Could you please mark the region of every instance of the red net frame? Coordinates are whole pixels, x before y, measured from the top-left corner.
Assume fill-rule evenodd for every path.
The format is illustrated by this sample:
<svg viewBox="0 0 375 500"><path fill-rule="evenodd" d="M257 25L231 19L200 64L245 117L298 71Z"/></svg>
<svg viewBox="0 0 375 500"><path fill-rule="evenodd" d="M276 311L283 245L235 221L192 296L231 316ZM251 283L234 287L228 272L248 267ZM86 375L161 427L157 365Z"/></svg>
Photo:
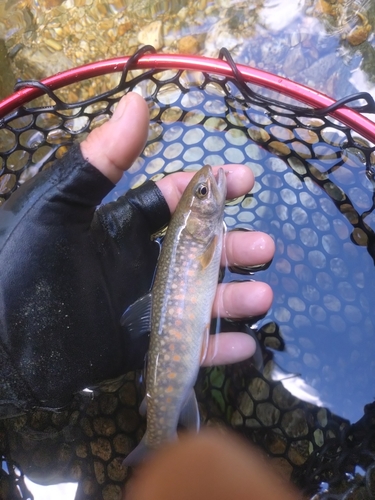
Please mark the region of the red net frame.
<svg viewBox="0 0 375 500"><path fill-rule="evenodd" d="M314 108L322 108L334 105L336 101L332 98L313 89L283 77L262 70L239 64L237 68L245 81L279 92L289 97L294 98ZM232 68L226 61L202 56L189 56L170 54L144 54L129 69L139 69L143 70L152 68L161 70L172 69L194 70L209 72L228 77L234 77ZM130 58L130 56L122 57L99 61L71 69L44 79L40 82L52 90L53 90L91 78L111 73L123 71ZM343 106L329 114L357 132L370 141L375 143L375 123L356 111ZM0 102L0 118L33 99L41 96L44 92L35 88L23 88Z"/></svg>

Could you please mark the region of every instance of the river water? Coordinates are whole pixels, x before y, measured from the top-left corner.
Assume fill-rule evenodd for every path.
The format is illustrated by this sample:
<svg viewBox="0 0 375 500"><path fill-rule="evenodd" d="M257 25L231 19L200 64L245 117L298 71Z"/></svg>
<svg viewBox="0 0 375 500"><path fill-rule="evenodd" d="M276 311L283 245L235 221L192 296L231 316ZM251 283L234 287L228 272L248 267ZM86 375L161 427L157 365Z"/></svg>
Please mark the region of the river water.
<svg viewBox="0 0 375 500"><path fill-rule="evenodd" d="M0 0L0 39L4 40L5 50L0 51L1 65L7 68L3 92L9 92L11 78L41 78L86 63L117 56L133 54L142 44L152 43L157 50L171 53L182 52L216 57L221 47L225 46L230 50L236 62L247 64L296 80L336 98L342 97L357 90L371 90L374 82L374 49L373 26L375 20L374 3L366 0L259 0L252 2L224 0L189 2L181 0L149 2L117 0L110 2L98 0Z"/></svg>

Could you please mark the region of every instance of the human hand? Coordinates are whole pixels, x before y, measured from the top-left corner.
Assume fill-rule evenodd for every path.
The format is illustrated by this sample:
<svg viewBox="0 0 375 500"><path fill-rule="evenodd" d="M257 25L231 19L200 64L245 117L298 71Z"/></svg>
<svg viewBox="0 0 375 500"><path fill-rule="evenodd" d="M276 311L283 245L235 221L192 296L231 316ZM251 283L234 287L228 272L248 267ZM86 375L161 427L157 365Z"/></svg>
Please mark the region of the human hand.
<svg viewBox="0 0 375 500"><path fill-rule="evenodd" d="M81 147L83 155L105 175L116 183L137 156L141 140L146 137L145 131L148 124L148 110L143 100L136 94L130 94L121 101L115 115L115 127L112 120L99 129L93 131ZM238 283L219 285L213 307L213 315L229 318L245 318L264 314L270 307L273 296L271 288L263 282L242 282ZM222 265L257 266L269 262L273 257L275 249L274 242L270 236L261 232L236 232L227 232L223 248ZM250 357L254 354L256 346L253 338L243 333L231 332L211 337L203 364L205 366L234 363ZM254 178L250 169L243 165L225 165L227 185L227 199L232 199L248 193L253 188ZM166 176L156 183L161 191L168 205L170 212L173 213L186 187L194 173L184 172ZM121 115L125 111L138 119L130 133L135 135L126 143L120 139L127 133L127 118L117 119L117 115ZM106 148L105 143L114 145ZM215 171L220 167L213 167Z"/></svg>
<svg viewBox="0 0 375 500"><path fill-rule="evenodd" d="M20 409L38 406L58 408L66 404L75 392L105 379L115 377L141 365L147 345L130 340L119 324L121 315L130 304L149 290L158 254L158 248L149 235L166 224L192 174L182 173L170 175L158 183L159 190L152 182L96 210L97 206L138 156L144 145L148 130L148 109L143 99L136 94L130 94L119 103L111 120L91 133L81 145L82 156L75 146L62 160L21 186L0 209L0 263L2 270L0 285L0 352L3 368L0 372L0 403L6 399ZM221 316L244 317L262 314L269 308L273 293L265 283L248 283L220 285L214 308ZM275 245L269 236L254 232L244 233L236 232L227 234L225 245L228 263L240 265L256 265L272 259ZM211 343L204 364L216 364L232 362L251 356L255 348L253 339L243 334L218 335L215 344ZM230 165L225 167L227 171L228 197L233 198L246 193L253 186L253 175L246 166Z"/></svg>
<svg viewBox="0 0 375 500"><path fill-rule="evenodd" d="M123 498L127 500L186 500L190 499L199 500L213 499L218 500L226 500L231 497L240 500L276 500L298 500L302 496L276 472L267 458L229 431L224 433L205 428L198 435L184 435L177 441L169 444L159 450L135 471L135 475L126 486Z"/></svg>

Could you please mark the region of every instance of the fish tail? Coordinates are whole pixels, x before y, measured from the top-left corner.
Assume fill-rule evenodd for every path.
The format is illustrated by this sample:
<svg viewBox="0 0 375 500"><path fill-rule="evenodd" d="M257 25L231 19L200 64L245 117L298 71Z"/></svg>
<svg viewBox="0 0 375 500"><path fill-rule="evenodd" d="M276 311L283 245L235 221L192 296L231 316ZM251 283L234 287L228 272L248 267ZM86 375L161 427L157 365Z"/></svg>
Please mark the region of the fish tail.
<svg viewBox="0 0 375 500"><path fill-rule="evenodd" d="M148 457L149 457L152 452L153 451L151 447L147 445L146 435L144 435L142 439L135 449L123 460L122 464L123 466L132 467L136 466L142 462Z"/></svg>

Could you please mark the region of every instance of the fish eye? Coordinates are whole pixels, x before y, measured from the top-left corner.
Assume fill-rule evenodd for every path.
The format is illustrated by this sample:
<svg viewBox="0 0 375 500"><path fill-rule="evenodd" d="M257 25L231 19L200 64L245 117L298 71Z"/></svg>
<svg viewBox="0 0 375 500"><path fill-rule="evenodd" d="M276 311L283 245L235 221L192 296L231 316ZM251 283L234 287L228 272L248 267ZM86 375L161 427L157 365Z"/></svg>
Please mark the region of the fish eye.
<svg viewBox="0 0 375 500"><path fill-rule="evenodd" d="M208 186L205 184L201 184L197 187L196 191L196 195L200 198L205 198L208 193Z"/></svg>

